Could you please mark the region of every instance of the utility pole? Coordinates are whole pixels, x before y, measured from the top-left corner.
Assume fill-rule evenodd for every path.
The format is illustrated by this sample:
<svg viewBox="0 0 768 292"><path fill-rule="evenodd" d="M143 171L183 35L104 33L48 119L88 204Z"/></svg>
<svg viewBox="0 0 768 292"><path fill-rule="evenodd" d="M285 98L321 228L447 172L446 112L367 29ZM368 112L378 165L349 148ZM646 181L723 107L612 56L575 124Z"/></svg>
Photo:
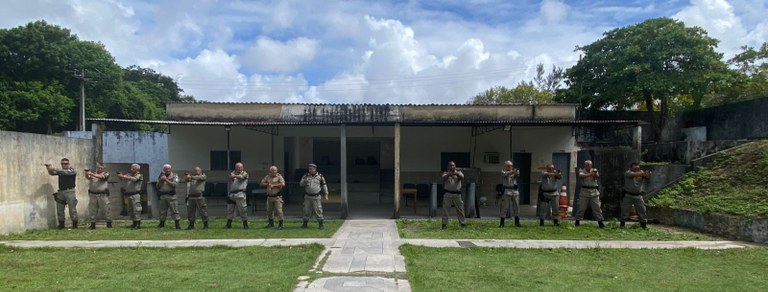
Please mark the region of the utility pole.
<svg viewBox="0 0 768 292"><path fill-rule="evenodd" d="M80 84L80 100L78 120L78 125L77 130L82 131L86 131L85 116L85 82L89 80L85 76L86 69L80 69L79 74L76 68L73 76L81 81Z"/></svg>

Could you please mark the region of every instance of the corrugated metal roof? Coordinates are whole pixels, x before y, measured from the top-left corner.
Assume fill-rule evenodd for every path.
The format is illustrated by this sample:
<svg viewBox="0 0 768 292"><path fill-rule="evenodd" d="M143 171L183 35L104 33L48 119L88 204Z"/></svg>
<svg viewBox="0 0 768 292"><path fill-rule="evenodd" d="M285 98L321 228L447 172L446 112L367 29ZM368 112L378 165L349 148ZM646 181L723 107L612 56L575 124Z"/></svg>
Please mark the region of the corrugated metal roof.
<svg viewBox="0 0 768 292"><path fill-rule="evenodd" d="M467 126L504 125L527 126L531 125L582 126L591 125L593 126L602 124L609 125L619 125L644 124L644 121L636 120L517 120L495 121L459 120L451 121L420 121L402 122L401 125L424 126L452 126ZM302 121L245 121L233 122L211 121L180 121L158 120L139 120L123 119L101 118L89 118L88 121L97 122L126 123L153 124L176 125L224 126L288 126L311 125L338 125L342 124L357 125L393 125L393 122L371 123L354 123L332 122Z"/></svg>

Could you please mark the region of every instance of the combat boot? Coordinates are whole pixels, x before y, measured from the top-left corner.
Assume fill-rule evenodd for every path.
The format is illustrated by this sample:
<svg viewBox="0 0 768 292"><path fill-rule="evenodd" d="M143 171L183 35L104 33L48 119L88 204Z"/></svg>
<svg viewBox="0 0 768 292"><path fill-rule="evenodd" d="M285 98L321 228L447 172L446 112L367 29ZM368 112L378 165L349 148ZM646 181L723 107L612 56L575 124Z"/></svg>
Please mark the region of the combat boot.
<svg viewBox="0 0 768 292"><path fill-rule="evenodd" d="M60 229L64 229L65 227L65 221L59 221L58 226L57 228Z"/></svg>
<svg viewBox="0 0 768 292"><path fill-rule="evenodd" d="M324 220L318 220L319 225L319 229L322 230L324 229Z"/></svg>
<svg viewBox="0 0 768 292"><path fill-rule="evenodd" d="M283 220L279 220L278 222L278 226L277 229L279 230L283 230Z"/></svg>
<svg viewBox="0 0 768 292"><path fill-rule="evenodd" d="M604 228L605 226L603 221L601 220L602 221L598 221L598 227L600 228Z"/></svg>
<svg viewBox="0 0 768 292"><path fill-rule="evenodd" d="M268 224L263 228L270 228L274 227L274 219L268 219Z"/></svg>
<svg viewBox="0 0 768 292"><path fill-rule="evenodd" d="M243 220L243 229L248 229L248 222L247 220Z"/></svg>
<svg viewBox="0 0 768 292"><path fill-rule="evenodd" d="M575 226L580 226L580 220L575 220Z"/></svg>
<svg viewBox="0 0 768 292"><path fill-rule="evenodd" d="M232 228L232 220L230 219L228 219L226 224L225 227L225 228L230 229Z"/></svg>
<svg viewBox="0 0 768 292"><path fill-rule="evenodd" d="M301 228L307 228L308 226L308 221L306 220L304 220L302 224Z"/></svg>
<svg viewBox="0 0 768 292"><path fill-rule="evenodd" d="M642 229L647 229L647 223L645 222L640 222L640 225Z"/></svg>
<svg viewBox="0 0 768 292"><path fill-rule="evenodd" d="M113 226L112 227L112 222L107 222L106 225L107 228L112 228Z"/></svg>
<svg viewBox="0 0 768 292"><path fill-rule="evenodd" d="M133 224L131 228L134 229L140 229L140 222L142 221L133 221Z"/></svg>
<svg viewBox="0 0 768 292"><path fill-rule="evenodd" d="M203 222L204 226L203 224L203 229L208 229L209 227L208 221L205 221Z"/></svg>
<svg viewBox="0 0 768 292"><path fill-rule="evenodd" d="M158 224L157 228L164 228L165 226L165 221L163 220L161 221L159 221L159 226Z"/></svg>
<svg viewBox="0 0 768 292"><path fill-rule="evenodd" d="M73 220L72 223L72 229L77 229L78 225L78 221L77 220Z"/></svg>
<svg viewBox="0 0 768 292"><path fill-rule="evenodd" d="M89 226L89 229L96 229L96 224L95 222L91 222Z"/></svg>
<svg viewBox="0 0 768 292"><path fill-rule="evenodd" d="M500 223L498 227L501 228L505 227L505 219L504 217L500 217Z"/></svg>
<svg viewBox="0 0 768 292"><path fill-rule="evenodd" d="M556 226L561 226L559 225L559 221L558 219L554 219L553 221L553 225Z"/></svg>
<svg viewBox="0 0 768 292"><path fill-rule="evenodd" d="M180 220L174 220L175 225L175 229L181 229L180 224Z"/></svg>
<svg viewBox="0 0 768 292"><path fill-rule="evenodd" d="M447 228L447 224L442 224L441 227L442 230L446 230Z"/></svg>
<svg viewBox="0 0 768 292"><path fill-rule="evenodd" d="M544 226L544 219L540 219L539 224L539 226Z"/></svg>
<svg viewBox="0 0 768 292"><path fill-rule="evenodd" d="M625 223L627 222L623 221L620 221L620 228L625 228Z"/></svg>
<svg viewBox="0 0 768 292"><path fill-rule="evenodd" d="M521 227L520 220L519 216L515 216L514 218L514 222L516 223L514 223L516 227Z"/></svg>
<svg viewBox="0 0 768 292"><path fill-rule="evenodd" d="M194 229L195 222L194 220L190 220L189 223L188 228L187 226L186 230L190 230Z"/></svg>

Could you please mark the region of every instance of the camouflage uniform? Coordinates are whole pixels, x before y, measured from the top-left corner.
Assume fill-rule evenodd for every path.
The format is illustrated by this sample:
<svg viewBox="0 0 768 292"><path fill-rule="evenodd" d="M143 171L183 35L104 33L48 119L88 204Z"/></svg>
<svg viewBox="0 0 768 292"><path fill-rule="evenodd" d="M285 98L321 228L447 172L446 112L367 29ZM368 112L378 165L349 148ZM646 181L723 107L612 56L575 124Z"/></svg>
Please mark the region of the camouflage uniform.
<svg viewBox="0 0 768 292"><path fill-rule="evenodd" d="M111 227L112 223L112 220L110 208L108 184L109 173L105 171L100 173L95 173L102 176L102 178L100 178L93 176L89 178L89 187L88 191L90 200L88 205L90 221L90 228L95 228L96 219L100 211L104 212L104 216L107 223L107 227Z"/></svg>
<svg viewBox="0 0 768 292"><path fill-rule="evenodd" d="M72 228L77 228L78 222L77 204L78 202L75 190L76 184L76 177L77 173L75 169L70 166L66 168L55 168L48 172L52 176L58 176L58 184L59 188L58 192L54 194L54 199L57 203L56 208L59 225L59 229L64 229L65 213L65 206L68 205L70 217L72 221Z"/></svg>

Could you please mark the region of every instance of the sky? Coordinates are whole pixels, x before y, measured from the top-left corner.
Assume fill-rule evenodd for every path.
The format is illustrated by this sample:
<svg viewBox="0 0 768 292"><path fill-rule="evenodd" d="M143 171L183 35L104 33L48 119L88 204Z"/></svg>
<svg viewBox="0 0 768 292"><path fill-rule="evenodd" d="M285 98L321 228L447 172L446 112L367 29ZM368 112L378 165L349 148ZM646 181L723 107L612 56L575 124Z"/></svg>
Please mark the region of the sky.
<svg viewBox="0 0 768 292"><path fill-rule="evenodd" d="M668 1L550 0L337 1L333 0L237 1L130 0L5 0L0 15L0 28L12 28L38 20L68 28L82 40L102 42L122 67L134 65L153 69L176 80L184 92L199 100L233 102L415 104L464 104L475 95L494 86L515 87L519 82L533 80L537 64L567 68L575 64L580 56L575 47L593 43L609 30L639 23L649 18L668 17L682 21L689 26L699 26L721 41L717 49L727 59L739 52L744 45L756 47L768 40L768 4L767 0L672 0Z"/></svg>

